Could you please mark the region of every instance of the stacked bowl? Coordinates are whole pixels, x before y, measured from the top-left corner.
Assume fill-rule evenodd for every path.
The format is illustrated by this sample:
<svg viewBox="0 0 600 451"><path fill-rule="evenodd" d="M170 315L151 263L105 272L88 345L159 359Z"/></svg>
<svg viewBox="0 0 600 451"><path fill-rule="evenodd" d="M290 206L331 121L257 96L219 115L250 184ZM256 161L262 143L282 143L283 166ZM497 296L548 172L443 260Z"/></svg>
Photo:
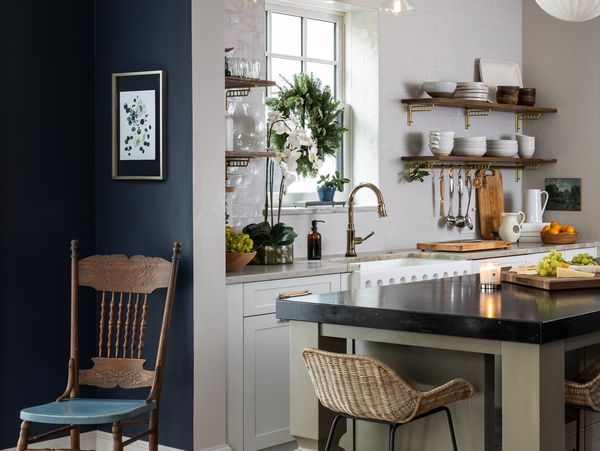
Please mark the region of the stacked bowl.
<svg viewBox="0 0 600 451"><path fill-rule="evenodd" d="M454 145L453 154L460 156L467 156L480 157L485 154L487 149L486 144L486 137L464 137L460 138L454 138Z"/></svg>
<svg viewBox="0 0 600 451"><path fill-rule="evenodd" d="M457 82L433 81L423 82L423 88L428 95L433 98L451 98L456 89L457 85Z"/></svg>
<svg viewBox="0 0 600 451"><path fill-rule="evenodd" d="M488 101L489 88L487 84L479 82L458 82L456 90L454 93L454 98L459 99L465 100L484 101L484 102Z"/></svg>
<svg viewBox="0 0 600 451"><path fill-rule="evenodd" d="M498 86L496 99L497 103L505 104L509 104L516 105L519 100L519 94L520 86Z"/></svg>
<svg viewBox="0 0 600 451"><path fill-rule="evenodd" d="M519 90L518 103L519 105L534 106L536 102L536 88L522 88Z"/></svg>
<svg viewBox="0 0 600 451"><path fill-rule="evenodd" d="M523 135L517 135L516 138L518 145L518 153L521 158L531 158L535 151L535 137Z"/></svg>
<svg viewBox="0 0 600 451"><path fill-rule="evenodd" d="M453 149L454 145L454 141L455 131L449 131L431 130L429 133L429 147L432 153L437 156L446 156L450 155Z"/></svg>
<svg viewBox="0 0 600 451"><path fill-rule="evenodd" d="M550 223L538 223L524 222L521 227L522 232L519 241L524 242L533 243L542 242L541 236L541 232L544 227Z"/></svg>
<svg viewBox="0 0 600 451"><path fill-rule="evenodd" d="M486 156L493 157L504 157L511 158L516 156L518 152L518 145L517 140L499 139L491 139L487 141L487 149Z"/></svg>

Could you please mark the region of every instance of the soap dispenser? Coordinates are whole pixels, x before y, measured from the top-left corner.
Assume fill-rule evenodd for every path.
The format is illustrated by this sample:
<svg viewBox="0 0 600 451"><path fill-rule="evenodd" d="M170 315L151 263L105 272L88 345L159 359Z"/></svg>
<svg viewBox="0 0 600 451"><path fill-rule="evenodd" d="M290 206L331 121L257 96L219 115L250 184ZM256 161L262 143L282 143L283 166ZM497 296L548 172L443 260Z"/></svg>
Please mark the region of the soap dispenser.
<svg viewBox="0 0 600 451"><path fill-rule="evenodd" d="M307 256L308 260L321 260L321 235L318 231L318 223L325 223L325 221L319 220L313 220L311 230L307 237Z"/></svg>

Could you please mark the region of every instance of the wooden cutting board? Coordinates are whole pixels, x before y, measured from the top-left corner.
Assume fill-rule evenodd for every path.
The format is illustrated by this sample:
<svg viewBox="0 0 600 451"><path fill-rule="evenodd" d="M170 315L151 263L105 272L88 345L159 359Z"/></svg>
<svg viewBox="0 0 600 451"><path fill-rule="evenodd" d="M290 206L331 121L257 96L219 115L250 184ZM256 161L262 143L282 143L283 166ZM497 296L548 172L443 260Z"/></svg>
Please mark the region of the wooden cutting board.
<svg viewBox="0 0 600 451"><path fill-rule="evenodd" d="M499 170L486 171L486 177L487 183L477 190L478 210L480 229L480 234L484 239L489 240L498 238L498 233L501 223L501 215L504 211L504 197L502 175Z"/></svg>
<svg viewBox="0 0 600 451"><path fill-rule="evenodd" d="M576 278L543 277L538 275L519 275L511 272L503 271L502 274L502 281L550 291L557 290L600 288L600 275L597 274L594 278L588 278L584 279Z"/></svg>
<svg viewBox="0 0 600 451"><path fill-rule="evenodd" d="M417 244L417 248L424 251L435 251L458 252L467 252L487 250L500 249L509 247L511 243L506 241L490 240L458 240L456 241L435 242L419 243Z"/></svg>

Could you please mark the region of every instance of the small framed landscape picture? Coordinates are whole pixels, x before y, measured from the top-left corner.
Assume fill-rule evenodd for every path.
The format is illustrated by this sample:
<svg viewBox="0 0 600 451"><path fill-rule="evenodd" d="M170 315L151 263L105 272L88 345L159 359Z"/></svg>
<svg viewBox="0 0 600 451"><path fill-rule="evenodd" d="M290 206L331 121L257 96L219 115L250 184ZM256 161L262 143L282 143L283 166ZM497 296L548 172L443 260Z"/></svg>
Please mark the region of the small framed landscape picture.
<svg viewBox="0 0 600 451"><path fill-rule="evenodd" d="M581 178L545 178L545 189L549 195L547 210L560 211L581 211Z"/></svg>
<svg viewBox="0 0 600 451"><path fill-rule="evenodd" d="M166 74L164 70L153 71L112 74L112 178L128 180L165 180L166 153L165 100Z"/></svg>

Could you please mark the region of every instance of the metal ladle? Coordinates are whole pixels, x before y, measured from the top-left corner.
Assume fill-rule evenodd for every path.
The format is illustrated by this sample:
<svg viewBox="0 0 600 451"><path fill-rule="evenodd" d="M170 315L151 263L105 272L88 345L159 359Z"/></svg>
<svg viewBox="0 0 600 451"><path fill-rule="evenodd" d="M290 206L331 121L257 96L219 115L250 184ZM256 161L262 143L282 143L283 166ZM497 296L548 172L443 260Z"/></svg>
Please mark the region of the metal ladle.
<svg viewBox="0 0 600 451"><path fill-rule="evenodd" d="M467 206L466 215L464 219L465 225L471 230L473 230L474 226L473 221L469 216L469 212L471 200L473 184L470 176L466 176L466 187L468 191L468 201Z"/></svg>
<svg viewBox="0 0 600 451"><path fill-rule="evenodd" d="M459 170L458 183L458 193L459 197L458 204L458 214L455 219L455 225L460 228L465 227L465 218L462 214L462 203L464 188L462 173L462 170Z"/></svg>
<svg viewBox="0 0 600 451"><path fill-rule="evenodd" d="M448 174L449 178L449 205L450 203L448 214L445 218L446 224L451 227L455 225L455 218L452 213L453 209L454 184L453 169L450 169Z"/></svg>

